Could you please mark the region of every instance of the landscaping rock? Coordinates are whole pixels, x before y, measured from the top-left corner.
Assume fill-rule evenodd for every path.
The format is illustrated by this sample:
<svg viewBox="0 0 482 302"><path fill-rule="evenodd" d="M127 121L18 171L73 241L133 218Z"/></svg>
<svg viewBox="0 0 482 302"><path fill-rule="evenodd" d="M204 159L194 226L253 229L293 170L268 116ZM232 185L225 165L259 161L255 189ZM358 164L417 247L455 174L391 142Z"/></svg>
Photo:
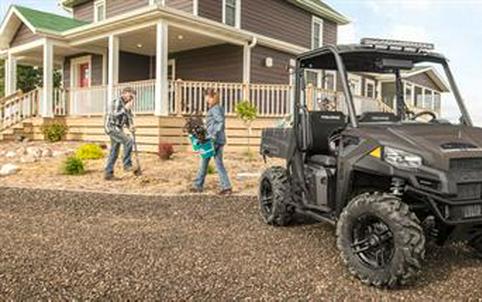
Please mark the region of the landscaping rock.
<svg viewBox="0 0 482 302"><path fill-rule="evenodd" d="M15 174L18 170L18 168L16 165L12 164L4 164L0 169L0 176L7 176Z"/></svg>
<svg viewBox="0 0 482 302"><path fill-rule="evenodd" d="M52 156L54 157L58 157L66 155L65 154L65 152L58 150L56 150L52 152Z"/></svg>
<svg viewBox="0 0 482 302"><path fill-rule="evenodd" d="M16 153L18 156L22 156L27 154L27 149L25 147L21 147L17 149Z"/></svg>
<svg viewBox="0 0 482 302"><path fill-rule="evenodd" d="M15 158L17 155L18 154L14 151L9 151L6 153L6 157L9 158Z"/></svg>
<svg viewBox="0 0 482 302"><path fill-rule="evenodd" d="M28 147L26 150L28 155L34 156L34 157L38 158L42 157L42 150L40 148L36 147Z"/></svg>

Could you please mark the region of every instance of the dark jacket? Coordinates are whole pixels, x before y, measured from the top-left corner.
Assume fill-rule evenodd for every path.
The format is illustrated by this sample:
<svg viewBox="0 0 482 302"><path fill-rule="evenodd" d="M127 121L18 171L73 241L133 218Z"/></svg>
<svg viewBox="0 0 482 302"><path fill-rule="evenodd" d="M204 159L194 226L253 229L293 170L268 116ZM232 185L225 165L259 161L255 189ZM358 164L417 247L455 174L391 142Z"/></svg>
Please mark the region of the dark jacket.
<svg viewBox="0 0 482 302"><path fill-rule="evenodd" d="M214 139L215 144L221 146L226 144L225 123L225 118L224 109L219 105L214 105L207 113L206 122L206 126L208 134L210 138Z"/></svg>
<svg viewBox="0 0 482 302"><path fill-rule="evenodd" d="M124 102L120 96L112 102L112 105L105 119L105 124L104 126L106 134L110 134L113 131L122 131L124 127L128 128L134 125L133 120L133 115L132 111L126 108Z"/></svg>

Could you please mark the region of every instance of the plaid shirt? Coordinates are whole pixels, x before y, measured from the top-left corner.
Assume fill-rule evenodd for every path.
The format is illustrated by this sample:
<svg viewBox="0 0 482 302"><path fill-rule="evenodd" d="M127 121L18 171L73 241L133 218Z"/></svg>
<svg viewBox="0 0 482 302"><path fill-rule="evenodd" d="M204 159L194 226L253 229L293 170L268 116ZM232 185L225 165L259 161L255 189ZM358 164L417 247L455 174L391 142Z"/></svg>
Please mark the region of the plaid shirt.
<svg viewBox="0 0 482 302"><path fill-rule="evenodd" d="M125 127L130 127L134 125L133 119L133 115L132 111L126 108L124 102L120 96L112 102L111 110L108 113L105 120L105 132L108 134L114 131L121 131Z"/></svg>

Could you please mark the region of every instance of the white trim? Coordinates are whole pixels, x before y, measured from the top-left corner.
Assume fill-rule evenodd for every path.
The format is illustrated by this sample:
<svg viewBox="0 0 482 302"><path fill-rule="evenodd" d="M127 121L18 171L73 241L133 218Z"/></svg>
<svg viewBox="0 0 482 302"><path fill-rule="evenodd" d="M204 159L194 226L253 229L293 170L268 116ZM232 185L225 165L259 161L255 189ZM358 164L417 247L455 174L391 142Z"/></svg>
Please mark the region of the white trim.
<svg viewBox="0 0 482 302"><path fill-rule="evenodd" d="M193 0L193 14L196 16L200 15L199 14L199 0Z"/></svg>
<svg viewBox="0 0 482 302"><path fill-rule="evenodd" d="M94 3L94 22L101 22L105 20L106 18L106 1L104 0L96 0ZM99 6L103 6L103 12L102 10L103 18L100 20L99 21L98 8Z"/></svg>
<svg viewBox="0 0 482 302"><path fill-rule="evenodd" d="M240 29L241 27L241 0L234 0L235 2L235 22L234 27ZM222 23L227 25L229 26L233 26L226 23L226 0L222 0Z"/></svg>
<svg viewBox="0 0 482 302"><path fill-rule="evenodd" d="M119 36L110 35L108 42L108 71L107 94L107 104L109 107L115 96L114 86L118 83L119 73Z"/></svg>
<svg viewBox="0 0 482 302"><path fill-rule="evenodd" d="M92 82L92 56L90 55L86 55L88 56L85 56L74 58L70 60L70 88L74 88L78 87L77 83L78 83L79 76L78 72L78 68L80 65L87 64L89 65L89 76L88 87L90 87Z"/></svg>
<svg viewBox="0 0 482 302"><path fill-rule="evenodd" d="M364 96L370 98L376 98L376 84L375 80L370 79L366 78L365 79ZM371 85L372 85L373 89L373 95L371 96L368 95L368 86Z"/></svg>
<svg viewBox="0 0 482 302"><path fill-rule="evenodd" d="M324 20L318 17L314 16L312 16L311 36L311 41L312 49L316 49L321 47L323 46L323 42L324 34L323 36L324 30ZM315 45L315 24L318 24L319 26L319 38L318 45Z"/></svg>
<svg viewBox="0 0 482 302"><path fill-rule="evenodd" d="M163 19L157 23L156 28L156 66L155 89L155 110L154 114L157 116L167 116L169 113L168 86L168 25Z"/></svg>
<svg viewBox="0 0 482 302"><path fill-rule="evenodd" d="M44 44L43 51L43 82L42 95L40 107L41 112L41 116L45 118L49 118L53 117L53 81L54 59L54 49L53 45L50 40L46 39Z"/></svg>

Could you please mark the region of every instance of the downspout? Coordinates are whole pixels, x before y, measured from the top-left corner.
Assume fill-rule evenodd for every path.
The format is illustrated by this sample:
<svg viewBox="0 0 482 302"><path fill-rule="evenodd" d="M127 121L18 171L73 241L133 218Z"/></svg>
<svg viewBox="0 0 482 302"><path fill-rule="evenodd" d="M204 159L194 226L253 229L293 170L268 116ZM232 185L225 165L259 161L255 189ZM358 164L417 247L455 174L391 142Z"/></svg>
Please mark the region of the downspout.
<svg viewBox="0 0 482 302"><path fill-rule="evenodd" d="M256 37L253 37L250 43L246 44L244 47L244 68L243 81L245 85L250 84L251 80L250 78L251 70L251 50L256 46L258 41Z"/></svg>

